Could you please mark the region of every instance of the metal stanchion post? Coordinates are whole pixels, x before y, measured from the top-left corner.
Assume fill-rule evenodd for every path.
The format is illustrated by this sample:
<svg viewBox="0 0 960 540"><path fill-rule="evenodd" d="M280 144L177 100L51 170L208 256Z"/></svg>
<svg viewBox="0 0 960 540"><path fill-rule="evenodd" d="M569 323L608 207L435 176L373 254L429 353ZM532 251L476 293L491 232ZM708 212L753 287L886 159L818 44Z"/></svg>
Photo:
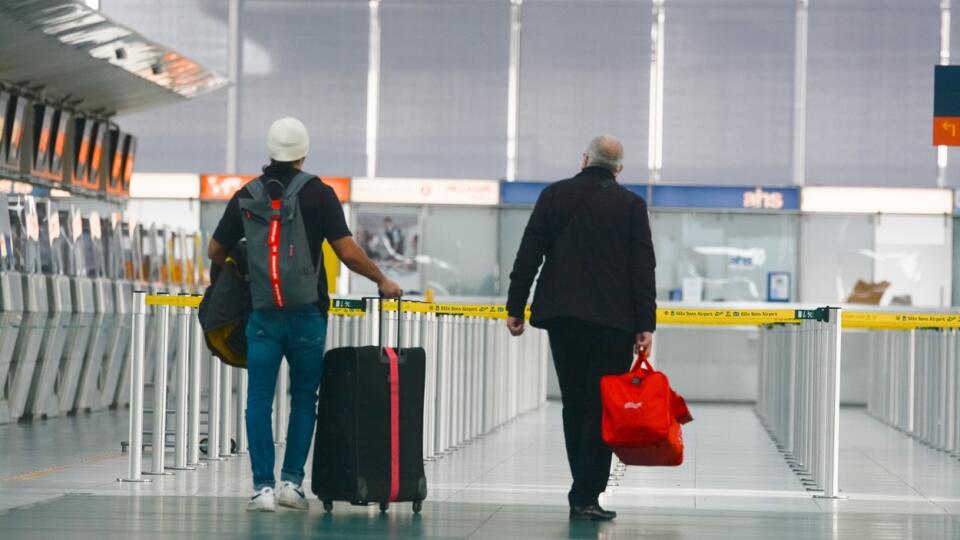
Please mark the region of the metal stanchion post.
<svg viewBox="0 0 960 540"><path fill-rule="evenodd" d="M170 305L161 305L158 309L158 315L160 331L158 338L158 352L154 366L154 398L153 431L151 439L152 464L151 471L144 474L159 475L166 475L173 474L165 470L166 415L166 399L168 367L169 339Z"/></svg>
<svg viewBox="0 0 960 540"><path fill-rule="evenodd" d="M128 477L117 479L122 482L149 482L150 480L142 477L143 425L143 390L146 324L146 293L142 291L136 291L133 296L132 309L131 359L130 374L130 396L128 466Z"/></svg>
<svg viewBox="0 0 960 540"><path fill-rule="evenodd" d="M180 307L178 311L178 333L176 363L175 369L176 375L176 394L177 402L175 414L175 457L173 470L192 470L196 468L188 466L188 439L187 435L188 429L189 390L190 332L192 308L188 307Z"/></svg>
<svg viewBox="0 0 960 540"><path fill-rule="evenodd" d="M197 318L193 318L191 323L192 329L192 345L190 353L190 369L188 449L188 465L194 467L200 467L200 431L202 362L204 354L204 343L202 329Z"/></svg>
<svg viewBox="0 0 960 540"><path fill-rule="evenodd" d="M247 455L247 443L245 419L245 414L246 398L248 387L248 372L244 369L236 368L237 388L236 415L236 428L235 428L237 448L237 455Z"/></svg>
<svg viewBox="0 0 960 540"><path fill-rule="evenodd" d="M838 482L839 476L839 428L840 382L842 347L842 308L828 308L829 348L826 356L827 370L826 390L828 395L826 416L827 422L825 435L826 464L825 462L826 476L823 498L841 499Z"/></svg>
<svg viewBox="0 0 960 540"><path fill-rule="evenodd" d="M232 404L233 388L232 367L225 367L221 372L221 407L220 438L221 444L220 453L220 457L231 457L235 455L232 440Z"/></svg>
<svg viewBox="0 0 960 540"><path fill-rule="evenodd" d="M220 384L222 367L219 359L210 355L210 366L208 386L208 410L207 451L206 460L213 461L220 461L221 429L220 431L221 413Z"/></svg>
<svg viewBox="0 0 960 540"><path fill-rule="evenodd" d="M275 414L275 441L276 445L281 446L286 444L287 427L289 416L289 367L285 360L282 360L278 377L277 386Z"/></svg>

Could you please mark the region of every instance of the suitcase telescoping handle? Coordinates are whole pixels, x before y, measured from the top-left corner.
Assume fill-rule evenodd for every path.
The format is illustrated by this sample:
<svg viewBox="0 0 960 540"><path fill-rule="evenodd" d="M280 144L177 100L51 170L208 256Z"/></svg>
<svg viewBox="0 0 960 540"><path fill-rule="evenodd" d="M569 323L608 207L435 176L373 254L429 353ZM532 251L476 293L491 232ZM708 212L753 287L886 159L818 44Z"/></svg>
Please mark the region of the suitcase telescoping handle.
<svg viewBox="0 0 960 540"><path fill-rule="evenodd" d="M381 294L379 298L380 299L379 308L379 346L382 350L385 346L384 333L385 329L384 318L385 311L383 307L384 296ZM402 313L402 296L396 299L397 303L397 348L398 350L402 348L402 333L401 329Z"/></svg>

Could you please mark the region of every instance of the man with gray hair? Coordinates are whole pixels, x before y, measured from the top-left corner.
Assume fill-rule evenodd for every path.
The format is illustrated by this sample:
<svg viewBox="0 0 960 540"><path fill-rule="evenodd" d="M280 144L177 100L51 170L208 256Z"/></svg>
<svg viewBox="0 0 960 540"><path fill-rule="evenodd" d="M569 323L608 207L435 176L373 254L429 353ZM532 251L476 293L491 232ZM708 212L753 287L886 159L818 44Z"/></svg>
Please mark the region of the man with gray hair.
<svg viewBox="0 0 960 540"><path fill-rule="evenodd" d="M568 496L571 520L613 520L617 515L599 506L599 497L606 489L613 452L602 441L600 379L604 375L623 373L629 369L635 350L650 351L656 321L655 258L645 200L615 182L623 167L623 145L613 136L594 137L583 156L581 172L575 177L552 184L542 192L526 227L512 272L507 306L509 331L516 337L524 332L524 310L537 272L541 270L532 306L531 325L548 331L562 398L565 442L573 483Z"/></svg>

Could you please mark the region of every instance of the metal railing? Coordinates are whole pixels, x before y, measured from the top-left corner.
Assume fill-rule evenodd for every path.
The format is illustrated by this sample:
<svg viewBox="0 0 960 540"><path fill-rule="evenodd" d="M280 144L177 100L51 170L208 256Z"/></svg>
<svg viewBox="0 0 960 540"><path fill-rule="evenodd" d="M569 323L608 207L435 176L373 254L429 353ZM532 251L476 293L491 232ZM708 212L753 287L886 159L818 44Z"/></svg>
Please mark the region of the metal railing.
<svg viewBox="0 0 960 540"><path fill-rule="evenodd" d="M424 417L424 460L438 459L546 402L549 351L545 332L531 328L521 339L510 338L501 320L506 317L502 309L492 306L404 303L402 312L398 313L396 303L373 299L330 310L327 348L373 345L379 342L379 309L385 309L385 346L397 346L396 317L403 317L403 347L424 347L427 358ZM203 443L208 460L220 460L246 451L244 416L247 371L225 366L207 352L200 327L193 311L199 304L200 296L133 293L130 379L130 416L128 476L119 481L145 482L144 475L168 475L175 471L200 468ZM274 408L274 436L276 444L284 445L290 404L288 370L282 362ZM149 357L154 356L152 429L144 431L144 407L146 363ZM209 362L206 392L207 411L203 409L202 363ZM143 450L147 447L151 458L149 471L143 471ZM157 352L152 356L146 344L152 330L157 334L150 340ZM172 410L167 405L167 395L172 386L175 400ZM173 447L174 465L166 464L166 451ZM208 416L204 442L201 416ZM172 380L167 362L172 355L174 366ZM173 414L173 429L168 429L167 420ZM176 339L171 340L171 328L175 328Z"/></svg>
<svg viewBox="0 0 960 540"><path fill-rule="evenodd" d="M760 334L759 392L756 413L781 452L808 490L822 492L818 497L839 498L839 425L842 309L836 308L822 308L817 310L797 311L797 322L762 325Z"/></svg>
<svg viewBox="0 0 960 540"><path fill-rule="evenodd" d="M921 322L916 329L883 329L871 331L869 337L870 363L869 367L868 414L935 449L960 457L960 377L960 333L954 323L933 323ZM942 327L921 327L925 324L942 324Z"/></svg>

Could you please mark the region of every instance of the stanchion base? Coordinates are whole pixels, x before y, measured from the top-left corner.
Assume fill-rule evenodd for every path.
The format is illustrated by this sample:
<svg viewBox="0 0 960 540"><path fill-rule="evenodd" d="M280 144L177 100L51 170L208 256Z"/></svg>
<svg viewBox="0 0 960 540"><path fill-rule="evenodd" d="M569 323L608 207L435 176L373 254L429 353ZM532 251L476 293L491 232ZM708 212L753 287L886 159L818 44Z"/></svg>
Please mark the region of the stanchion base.
<svg viewBox="0 0 960 540"><path fill-rule="evenodd" d="M174 471L189 471L196 470L196 467L187 466L183 467L176 467L172 466L170 467L166 467L167 470Z"/></svg>
<svg viewBox="0 0 960 540"><path fill-rule="evenodd" d="M249 455L249 452L242 451L238 451L235 455L236 456L245 456Z"/></svg>
<svg viewBox="0 0 960 540"><path fill-rule="evenodd" d="M172 476L175 474L172 472L168 472L166 471L161 473L151 472L143 472L142 474L146 475L157 476Z"/></svg>
<svg viewBox="0 0 960 540"><path fill-rule="evenodd" d="M201 458L202 461L211 462L222 462L227 460L224 458L218 457L214 458L206 457L205 458Z"/></svg>
<svg viewBox="0 0 960 540"><path fill-rule="evenodd" d="M834 496L818 495L814 495L813 497L814 499L835 500L849 500L849 496L840 495Z"/></svg>
<svg viewBox="0 0 960 540"><path fill-rule="evenodd" d="M151 483L152 479L145 478L137 479L117 478L116 481L120 483Z"/></svg>
<svg viewBox="0 0 960 540"><path fill-rule="evenodd" d="M221 454L220 457L221 459L226 460L237 456L237 454Z"/></svg>
<svg viewBox="0 0 960 540"><path fill-rule="evenodd" d="M187 467L191 467L195 469L205 468L209 465L206 463L192 463L187 465L189 466Z"/></svg>

